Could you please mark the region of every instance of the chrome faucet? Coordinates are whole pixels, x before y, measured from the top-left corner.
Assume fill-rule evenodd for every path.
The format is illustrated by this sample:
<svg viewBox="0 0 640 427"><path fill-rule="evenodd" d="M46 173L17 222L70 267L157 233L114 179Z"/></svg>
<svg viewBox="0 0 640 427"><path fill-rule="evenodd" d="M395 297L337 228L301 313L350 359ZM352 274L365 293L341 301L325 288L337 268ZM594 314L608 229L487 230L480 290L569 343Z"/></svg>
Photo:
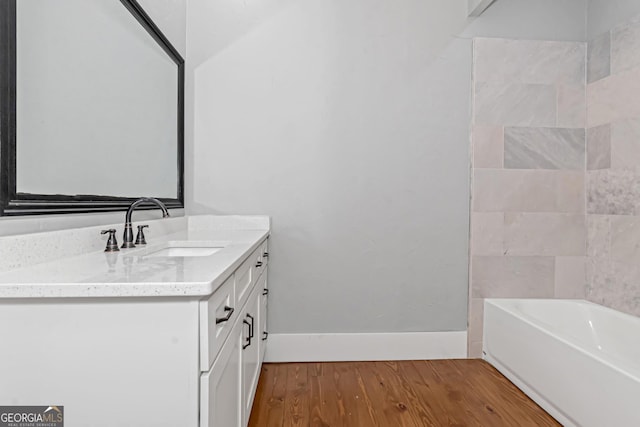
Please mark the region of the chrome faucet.
<svg viewBox="0 0 640 427"><path fill-rule="evenodd" d="M142 197L132 203L128 209L126 214L124 231L122 249L135 247L133 236L131 217L133 212L135 208L142 204L151 203L157 205L161 209L163 214L163 218L166 218L170 216L168 211L165 205L159 200L155 198Z"/></svg>

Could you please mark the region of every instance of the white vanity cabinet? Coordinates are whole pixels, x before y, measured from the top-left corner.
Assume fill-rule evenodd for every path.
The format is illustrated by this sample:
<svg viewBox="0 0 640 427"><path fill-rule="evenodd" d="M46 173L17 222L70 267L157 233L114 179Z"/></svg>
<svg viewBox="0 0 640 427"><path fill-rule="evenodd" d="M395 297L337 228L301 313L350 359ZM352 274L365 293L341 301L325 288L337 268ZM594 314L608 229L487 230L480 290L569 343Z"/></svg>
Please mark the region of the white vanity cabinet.
<svg viewBox="0 0 640 427"><path fill-rule="evenodd" d="M201 322L201 352L205 353L201 359L201 367L205 372L201 374L200 413L200 427L242 427L248 424L260 373L266 342L263 340L267 315L265 302L267 270L265 263L261 262L266 246L260 246L208 300L200 302ZM234 284L236 300L232 299L231 284Z"/></svg>
<svg viewBox="0 0 640 427"><path fill-rule="evenodd" d="M147 293L133 296L0 297L0 405L64 405L65 427L106 427L114 425L129 427L245 427L248 422L260 372L266 342L262 340L267 317L264 291L267 286L266 237L263 233L257 242L246 243L252 250L234 258L229 251L222 268L212 257L211 268L204 259L181 261L164 261L169 269L177 265L176 274L166 285L153 282L131 285L130 292ZM152 274L161 264L134 257L132 266L124 265L120 278L134 268L147 268L139 274ZM71 283L57 286L64 290L92 290L91 284ZM216 283L215 291L182 295L190 287L211 286ZM202 277L215 274L206 280L192 279L194 270L203 272ZM149 295L152 289L169 292L168 296ZM104 254L96 254L96 264L104 263ZM179 280L190 274L185 286ZM104 416L105 406L109 408L108 416ZM116 285L127 291L128 285ZM108 292L110 284L102 285Z"/></svg>

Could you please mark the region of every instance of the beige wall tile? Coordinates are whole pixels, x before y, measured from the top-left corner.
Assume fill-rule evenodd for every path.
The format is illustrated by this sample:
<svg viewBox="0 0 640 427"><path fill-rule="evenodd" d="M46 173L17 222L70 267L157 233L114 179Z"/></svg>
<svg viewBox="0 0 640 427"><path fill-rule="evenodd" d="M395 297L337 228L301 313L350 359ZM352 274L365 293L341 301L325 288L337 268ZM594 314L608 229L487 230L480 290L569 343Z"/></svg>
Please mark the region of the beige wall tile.
<svg viewBox="0 0 640 427"><path fill-rule="evenodd" d="M553 212L580 213L584 212L584 171L522 170L509 170L477 169L473 171L472 210L476 212Z"/></svg>
<svg viewBox="0 0 640 427"><path fill-rule="evenodd" d="M482 353L482 341L476 341L474 342L470 342L468 348L468 357L471 358L482 358L483 354Z"/></svg>
<svg viewBox="0 0 640 427"><path fill-rule="evenodd" d="M471 298L469 306L469 317L468 338L469 342L474 342L482 341L483 323L484 299L480 298Z"/></svg>
<svg viewBox="0 0 640 427"><path fill-rule="evenodd" d="M610 40L611 36L610 32L606 32L592 40L588 42L587 73L587 79L588 83L594 82L610 75Z"/></svg>
<svg viewBox="0 0 640 427"><path fill-rule="evenodd" d="M585 164L585 130L574 128L509 127L504 129L504 167L508 169L538 169L561 170L584 170Z"/></svg>
<svg viewBox="0 0 640 427"><path fill-rule="evenodd" d="M475 83L474 94L475 98L474 107L474 125L522 126L555 126L557 121L557 102L556 87L551 85L516 84L516 83L507 84L500 82Z"/></svg>
<svg viewBox="0 0 640 427"><path fill-rule="evenodd" d="M485 297L581 298L587 296L633 311L637 308L619 295L636 295L640 311L640 267L631 269L630 261L640 265L640 250L633 246L634 241L640 242L640 225L627 219L606 215L585 215L585 200L590 212L600 214L640 214L640 101L640 63L640 49L640 31L635 28L630 31L619 30L611 46L609 34L589 43L590 65L586 71L587 44L579 43L478 39L474 41L474 107L472 208L471 223L471 266L468 346L470 356L482 356L482 302ZM503 127L590 129L583 137L581 157L569 165L564 164L577 150L563 154L548 136L540 142L515 136L508 146ZM590 171L587 194L585 164ZM611 48L614 57L613 76L610 65ZM585 87L586 72L593 83ZM510 157L507 165L506 150Z"/></svg>
<svg viewBox="0 0 640 427"><path fill-rule="evenodd" d="M616 169L634 169L640 166L640 119L628 119L611 124L611 148L611 168Z"/></svg>
<svg viewBox="0 0 640 427"><path fill-rule="evenodd" d="M626 119L635 118L640 117L640 102L637 101L640 97L640 67L632 70L617 74L612 75L596 82L592 83L587 86L587 127L593 127Z"/></svg>
<svg viewBox="0 0 640 427"><path fill-rule="evenodd" d="M610 268L611 262L609 258L591 257L587 257L586 262L586 299L591 300L590 296L593 292L595 288L606 282L610 276Z"/></svg>
<svg viewBox="0 0 640 427"><path fill-rule="evenodd" d="M610 256L613 261L629 264L640 264L640 217L634 216L610 216L611 232L611 251Z"/></svg>
<svg viewBox="0 0 640 427"><path fill-rule="evenodd" d="M586 257L579 256L577 257L556 257L555 272L555 287L554 298L584 299L586 296Z"/></svg>
<svg viewBox="0 0 640 427"><path fill-rule="evenodd" d="M516 298L552 298L554 293L554 276L555 262L554 257L485 256L472 256L472 271L471 278L472 298L489 298L493 297Z"/></svg>
<svg viewBox="0 0 640 427"><path fill-rule="evenodd" d="M491 39L477 39L474 43L474 124L489 126L474 135L474 160L471 228L471 261L468 354L481 357L482 324L480 303L484 297L531 297L586 298L622 311L640 315L640 101L640 20L636 19L592 40L589 44ZM561 153L548 137L540 144L530 139L497 137L496 129L509 126L548 128L589 128L586 135L586 174L580 160L565 164L573 152ZM556 168L560 170L505 170L504 168ZM560 169L577 168L575 173ZM590 83L584 87L585 73Z"/></svg>
<svg viewBox="0 0 640 427"><path fill-rule="evenodd" d="M586 137L587 141L586 145L587 151L587 170L605 169L611 167L611 125L607 124L588 129L586 133Z"/></svg>
<svg viewBox="0 0 640 427"><path fill-rule="evenodd" d="M587 212L591 214L610 215L632 215L636 214L640 215L640 170L612 169L603 169L601 170L593 170L587 171Z"/></svg>
<svg viewBox="0 0 640 427"><path fill-rule="evenodd" d="M586 85L559 85L558 88L557 124L559 127L572 128L586 128Z"/></svg>
<svg viewBox="0 0 640 427"><path fill-rule="evenodd" d="M476 38L474 42L475 56L474 79L479 82L495 81L509 83L553 84L559 83L570 84L583 84L585 79L586 44L578 42L550 41L520 40L491 38Z"/></svg>
<svg viewBox="0 0 640 427"><path fill-rule="evenodd" d="M597 259L589 260L590 267L589 280L587 299L596 303L627 313L640 317L640 266L637 264L629 264Z"/></svg>
<svg viewBox="0 0 640 427"><path fill-rule="evenodd" d="M556 256L560 255L569 256L586 256L586 219L584 214L529 213L505 213L504 230L504 249L506 255L533 256Z"/></svg>
<svg viewBox="0 0 640 427"><path fill-rule="evenodd" d="M610 216L604 215L587 215L587 255L590 257L604 258L610 256L611 239Z"/></svg>
<svg viewBox="0 0 640 427"><path fill-rule="evenodd" d="M611 32L611 70L612 74L618 73L640 66L640 22L637 18L627 23L614 28Z"/></svg>
<svg viewBox="0 0 640 427"><path fill-rule="evenodd" d="M504 237L504 213L500 212L471 212L471 255L503 255L504 251L503 243Z"/></svg>
<svg viewBox="0 0 640 427"><path fill-rule="evenodd" d="M473 149L473 168L503 168L504 146L504 129L500 126L485 126L479 125L473 127L472 133Z"/></svg>

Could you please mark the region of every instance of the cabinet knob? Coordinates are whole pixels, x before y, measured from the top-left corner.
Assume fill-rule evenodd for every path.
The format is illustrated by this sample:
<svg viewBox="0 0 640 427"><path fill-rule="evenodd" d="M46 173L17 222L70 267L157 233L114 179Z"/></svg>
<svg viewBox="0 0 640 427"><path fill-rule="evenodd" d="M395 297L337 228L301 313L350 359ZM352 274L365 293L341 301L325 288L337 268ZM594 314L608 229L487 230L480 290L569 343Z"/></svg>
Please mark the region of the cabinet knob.
<svg viewBox="0 0 640 427"><path fill-rule="evenodd" d="M256 267L261 267L263 265L262 261L258 261L256 264Z"/></svg>
<svg viewBox="0 0 640 427"><path fill-rule="evenodd" d="M262 291L262 295L267 296L269 294L269 290L268 288L264 288L263 293Z"/></svg>
<svg viewBox="0 0 640 427"><path fill-rule="evenodd" d="M264 258L268 258L269 257L269 253L268 252L264 252L263 255Z"/></svg>
<svg viewBox="0 0 640 427"><path fill-rule="evenodd" d="M269 333L267 331L263 331L263 334L262 341L266 341L268 337Z"/></svg>

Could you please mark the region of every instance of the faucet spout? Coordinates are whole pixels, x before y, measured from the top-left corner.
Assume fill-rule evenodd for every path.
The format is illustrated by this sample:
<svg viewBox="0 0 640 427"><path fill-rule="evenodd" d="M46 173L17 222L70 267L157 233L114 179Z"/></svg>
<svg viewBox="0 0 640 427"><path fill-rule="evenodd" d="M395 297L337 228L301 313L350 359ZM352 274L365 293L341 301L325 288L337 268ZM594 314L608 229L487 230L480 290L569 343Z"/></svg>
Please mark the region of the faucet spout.
<svg viewBox="0 0 640 427"><path fill-rule="evenodd" d="M122 248L131 248L135 247L133 240L132 222L131 220L133 211L139 206L145 204L155 204L162 212L163 218L166 218L170 216L168 210L163 202L155 198L143 197L133 202L128 209L126 214Z"/></svg>

